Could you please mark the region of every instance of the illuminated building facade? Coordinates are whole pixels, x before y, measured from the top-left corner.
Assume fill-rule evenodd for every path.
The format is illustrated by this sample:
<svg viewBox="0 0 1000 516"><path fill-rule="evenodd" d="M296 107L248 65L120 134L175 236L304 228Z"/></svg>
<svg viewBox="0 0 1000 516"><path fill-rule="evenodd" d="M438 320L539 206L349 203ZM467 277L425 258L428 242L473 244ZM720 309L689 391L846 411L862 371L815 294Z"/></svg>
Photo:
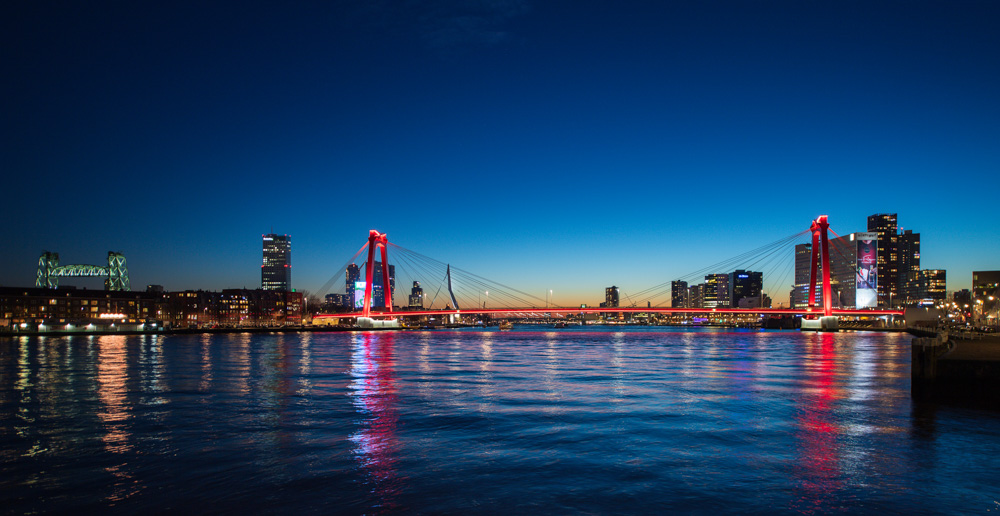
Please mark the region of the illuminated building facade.
<svg viewBox="0 0 1000 516"><path fill-rule="evenodd" d="M39 330L83 330L88 327L106 329L113 324L137 325L158 318L158 304L163 295L155 292L105 291L62 287L54 288L38 287L32 288L0 287L0 328L18 329Z"/></svg>
<svg viewBox="0 0 1000 516"><path fill-rule="evenodd" d="M418 309L423 308L423 291L420 285L419 281L414 281L411 289L411 293L408 299L408 307Z"/></svg>
<svg viewBox="0 0 1000 516"><path fill-rule="evenodd" d="M729 307L729 274L710 274L705 276L705 281L702 294L703 302L703 308L724 308Z"/></svg>
<svg viewBox="0 0 1000 516"><path fill-rule="evenodd" d="M920 281L920 234L912 232L911 230L906 230L898 235L899 274L899 281L898 292L908 299L914 298L913 291L915 284Z"/></svg>
<svg viewBox="0 0 1000 516"><path fill-rule="evenodd" d="M364 283L361 279L361 271L359 266L352 263L347 266L346 271L346 287L345 308L352 309L360 309L363 303L364 287ZM360 283L361 286L360 291L361 300L356 301L359 291L357 287Z"/></svg>
<svg viewBox="0 0 1000 516"><path fill-rule="evenodd" d="M923 299L930 299L936 301L942 301L946 300L946 270L940 269L925 269L920 271L920 294Z"/></svg>
<svg viewBox="0 0 1000 516"><path fill-rule="evenodd" d="M149 329L155 327L168 328L255 327L301 324L302 293L259 290L230 289L219 292L192 290L176 292L149 291L145 292L101 291L70 288L20 288L0 287L0 329L34 331L107 331Z"/></svg>
<svg viewBox="0 0 1000 516"><path fill-rule="evenodd" d="M605 307L619 307L619 290L617 286L606 287Z"/></svg>
<svg viewBox="0 0 1000 516"><path fill-rule="evenodd" d="M995 322L998 315L998 307L1000 307L1000 271L973 271L972 290L975 314L985 318L991 319Z"/></svg>
<svg viewBox="0 0 1000 516"><path fill-rule="evenodd" d="M997 297L997 294L1000 293L1000 271L973 271L972 291L973 297L977 299L987 298L991 296Z"/></svg>
<svg viewBox="0 0 1000 516"><path fill-rule="evenodd" d="M688 283L685 281L671 281L671 308L684 308L688 307Z"/></svg>
<svg viewBox="0 0 1000 516"><path fill-rule="evenodd" d="M752 299L757 300L759 307L763 288L763 272L758 272L741 270L737 270L728 275L728 294L730 307L739 307L741 300L748 299Z"/></svg>
<svg viewBox="0 0 1000 516"><path fill-rule="evenodd" d="M897 214L891 214L875 214L867 217L867 229L869 233L876 233L878 245L877 250L878 257L877 272L879 279L877 294L877 307L892 307L898 305L902 300L899 291L899 285L900 263L898 251L898 240Z"/></svg>
<svg viewBox="0 0 1000 516"><path fill-rule="evenodd" d="M700 284L689 287L688 292L688 308L704 308L704 298L703 294L704 290L704 284Z"/></svg>
<svg viewBox="0 0 1000 516"><path fill-rule="evenodd" d="M375 261L373 267L372 304L373 309L380 311L385 310L386 300L383 285L382 262ZM393 305L392 300L394 296L395 282L395 266L390 264L388 267L388 272L390 284L390 304Z"/></svg>
<svg viewBox="0 0 1000 516"><path fill-rule="evenodd" d="M290 239L288 235L267 234L262 236L263 244L263 260L261 272L261 289L286 292L291 290L291 260Z"/></svg>

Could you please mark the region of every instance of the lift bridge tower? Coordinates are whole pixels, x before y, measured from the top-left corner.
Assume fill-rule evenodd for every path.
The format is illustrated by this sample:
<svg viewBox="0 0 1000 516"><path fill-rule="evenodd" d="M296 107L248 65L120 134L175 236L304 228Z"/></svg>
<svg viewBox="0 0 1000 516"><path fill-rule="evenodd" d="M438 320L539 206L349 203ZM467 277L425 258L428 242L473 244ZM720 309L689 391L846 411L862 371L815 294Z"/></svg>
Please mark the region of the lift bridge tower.
<svg viewBox="0 0 1000 516"><path fill-rule="evenodd" d="M59 253L51 253L44 250L39 259L36 282L36 287L46 288L58 288L59 277L108 277L105 281L105 289L111 291L130 291L130 285L125 256L119 252L108 252L108 266L84 265L59 265Z"/></svg>

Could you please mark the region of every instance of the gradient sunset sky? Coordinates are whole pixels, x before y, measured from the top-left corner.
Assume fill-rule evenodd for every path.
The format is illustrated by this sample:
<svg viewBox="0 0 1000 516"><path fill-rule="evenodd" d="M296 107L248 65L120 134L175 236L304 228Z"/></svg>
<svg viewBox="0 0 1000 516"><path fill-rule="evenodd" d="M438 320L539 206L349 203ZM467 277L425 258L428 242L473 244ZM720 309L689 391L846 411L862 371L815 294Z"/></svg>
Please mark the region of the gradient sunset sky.
<svg viewBox="0 0 1000 516"><path fill-rule="evenodd" d="M293 285L317 291L365 241L369 228L387 232L391 242L542 297L551 288L556 304L598 303L607 285L635 292L807 228L811 219L826 213L838 234L864 230L868 214L898 212L900 226L922 233L922 266L947 269L949 290L970 287L972 270L1000 270L997 193L1000 182L1000 2L810 2L430 1L321 2L7 2L0 8L3 201L4 244L0 253L0 286L33 286L40 251L59 252L63 263L101 263L110 249L126 253L134 290L158 283L170 290L260 287L261 235L272 231L293 236ZM781 285L775 300L787 298L788 285ZM99 288L99 282L62 282Z"/></svg>

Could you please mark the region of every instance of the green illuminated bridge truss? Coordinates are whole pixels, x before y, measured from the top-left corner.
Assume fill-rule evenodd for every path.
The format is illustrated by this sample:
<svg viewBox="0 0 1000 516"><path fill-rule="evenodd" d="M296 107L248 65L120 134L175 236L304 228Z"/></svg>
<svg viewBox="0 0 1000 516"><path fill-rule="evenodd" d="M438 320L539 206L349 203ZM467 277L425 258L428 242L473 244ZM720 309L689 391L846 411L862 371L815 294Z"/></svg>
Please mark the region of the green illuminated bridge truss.
<svg viewBox="0 0 1000 516"><path fill-rule="evenodd" d="M58 288L59 277L107 277L105 284L106 290L117 291L130 291L130 283L125 258L122 253L114 252L108 252L108 266L84 265L59 265L59 254L44 251L39 259L36 282L36 287Z"/></svg>

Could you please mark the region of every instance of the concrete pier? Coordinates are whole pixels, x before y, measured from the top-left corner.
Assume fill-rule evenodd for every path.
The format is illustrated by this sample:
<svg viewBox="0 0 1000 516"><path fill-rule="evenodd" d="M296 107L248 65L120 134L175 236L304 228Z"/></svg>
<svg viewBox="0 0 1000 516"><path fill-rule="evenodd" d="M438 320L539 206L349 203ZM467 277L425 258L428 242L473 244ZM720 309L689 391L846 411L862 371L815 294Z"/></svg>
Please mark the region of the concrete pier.
<svg viewBox="0 0 1000 516"><path fill-rule="evenodd" d="M839 331L838 317L834 316L823 316L816 319L809 319L803 318L801 321L801 331L813 331L834 332Z"/></svg>
<svg viewBox="0 0 1000 516"><path fill-rule="evenodd" d="M935 337L917 338L912 340L911 394L915 400L943 401L996 407L1000 408L1000 337L964 338L950 338L946 332Z"/></svg>

